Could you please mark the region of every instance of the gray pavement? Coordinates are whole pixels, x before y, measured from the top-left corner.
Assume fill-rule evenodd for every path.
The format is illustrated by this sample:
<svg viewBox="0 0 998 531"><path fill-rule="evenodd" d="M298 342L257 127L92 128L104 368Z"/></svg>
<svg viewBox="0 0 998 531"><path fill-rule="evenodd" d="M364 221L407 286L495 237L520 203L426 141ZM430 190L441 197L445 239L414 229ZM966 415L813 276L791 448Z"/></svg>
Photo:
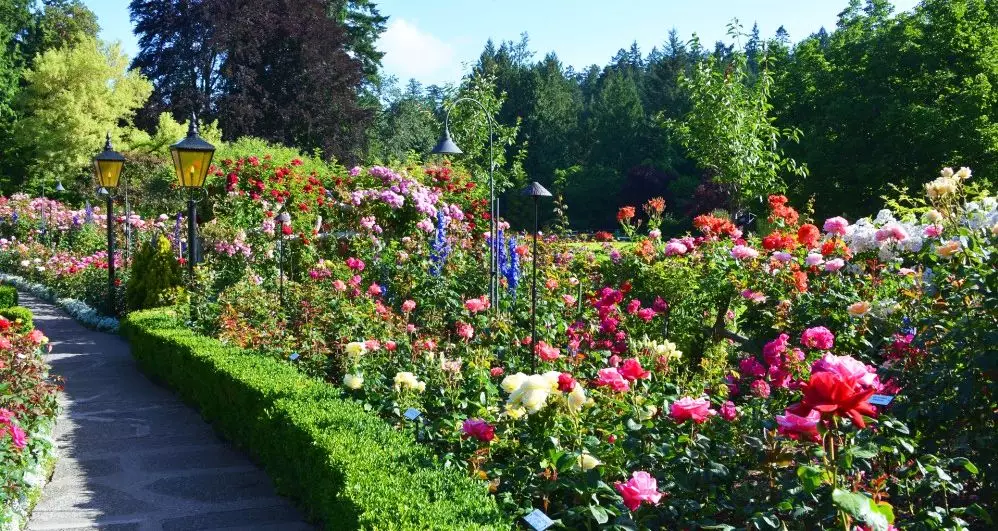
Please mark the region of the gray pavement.
<svg viewBox="0 0 998 531"><path fill-rule="evenodd" d="M129 352L129 345L119 336L88 330L54 306L21 292L21 304L33 310L35 325L50 338L53 348L46 358L52 367L52 373L65 378L65 393L59 398L63 409L55 431L59 457L52 481L46 486L27 528L36 531L96 529L111 531L177 531L219 529L270 530L311 530L293 504L275 494L271 480L243 454L221 441L200 415L167 390L149 381L139 370Z"/></svg>

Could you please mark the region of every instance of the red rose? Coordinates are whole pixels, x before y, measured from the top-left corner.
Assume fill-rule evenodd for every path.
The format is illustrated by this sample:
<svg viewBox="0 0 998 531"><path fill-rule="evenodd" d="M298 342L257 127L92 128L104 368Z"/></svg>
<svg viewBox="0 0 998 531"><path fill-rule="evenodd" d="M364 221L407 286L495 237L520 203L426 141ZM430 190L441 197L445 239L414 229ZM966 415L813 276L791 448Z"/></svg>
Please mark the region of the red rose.
<svg viewBox="0 0 998 531"><path fill-rule="evenodd" d="M797 238L799 243L810 249L815 247L821 236L820 230L814 224L804 224L798 229Z"/></svg>
<svg viewBox="0 0 998 531"><path fill-rule="evenodd" d="M846 380L836 373L826 372L819 372L811 375L810 381L805 384L803 388L804 397L800 404L794 407L792 412L798 415L805 416L813 410L818 411L823 414L830 413L837 416L848 416L858 428L865 428L864 416L876 416L876 410L867 400L875 393L875 389L857 390L853 382Z"/></svg>

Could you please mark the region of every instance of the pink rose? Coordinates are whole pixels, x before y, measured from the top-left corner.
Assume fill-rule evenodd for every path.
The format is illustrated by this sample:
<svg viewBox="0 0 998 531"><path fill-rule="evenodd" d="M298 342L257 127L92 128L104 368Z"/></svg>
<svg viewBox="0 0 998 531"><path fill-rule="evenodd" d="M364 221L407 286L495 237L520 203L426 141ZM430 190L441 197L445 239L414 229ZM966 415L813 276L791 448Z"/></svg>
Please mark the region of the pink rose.
<svg viewBox="0 0 998 531"><path fill-rule="evenodd" d="M650 322L655 318L656 314L655 310L651 308L642 308L636 312L636 315L645 322Z"/></svg>
<svg viewBox="0 0 998 531"><path fill-rule="evenodd" d="M332 284L334 289L341 292L346 290L348 288L347 287L346 283L341 280L337 279Z"/></svg>
<svg viewBox="0 0 998 531"><path fill-rule="evenodd" d="M784 415L777 415L775 417L778 427L778 432L794 440L809 440L815 442L821 440L816 427L822 415L816 410L811 410L807 416L802 416L786 411Z"/></svg>
<svg viewBox="0 0 998 531"><path fill-rule="evenodd" d="M473 418L465 420L462 424L462 430L466 437L471 437L483 442L491 442L495 436L495 427L482 419Z"/></svg>
<svg viewBox="0 0 998 531"><path fill-rule="evenodd" d="M572 391L578 383L571 374L567 373L561 373L558 378L558 387L559 391L567 393Z"/></svg>
<svg viewBox="0 0 998 531"><path fill-rule="evenodd" d="M598 373L597 381L595 385L603 387L610 387L613 391L618 392L628 391L630 385L628 380L623 377L617 369L612 367L601 369Z"/></svg>
<svg viewBox="0 0 998 531"><path fill-rule="evenodd" d="M469 341L473 338L474 334L474 328L470 325L459 321L456 325L456 331L459 337Z"/></svg>
<svg viewBox="0 0 998 531"><path fill-rule="evenodd" d="M752 393L761 398L768 398L771 392L770 387L766 381L761 379L756 379L758 380L754 380L750 386Z"/></svg>
<svg viewBox="0 0 998 531"><path fill-rule="evenodd" d="M813 363L811 368L812 372L829 372L837 374L847 381L861 388L880 388L879 378L876 372L860 361L848 355L838 356L826 352L823 357Z"/></svg>
<svg viewBox="0 0 998 531"><path fill-rule="evenodd" d="M681 242L677 240L672 240L666 245L665 252L666 256L672 256L683 255L687 253L689 248Z"/></svg>
<svg viewBox="0 0 998 531"><path fill-rule="evenodd" d="M497 377L502 376L505 372L504 368L502 367L492 367L490 370L490 375L493 377Z"/></svg>
<svg viewBox="0 0 998 531"><path fill-rule="evenodd" d="M477 298L469 299L465 301L465 308L470 312L474 314L475 313L486 310L488 307L487 297L483 296L481 298Z"/></svg>
<svg viewBox="0 0 998 531"><path fill-rule="evenodd" d="M928 238L933 238L941 236L943 232L943 227L939 225L932 224L927 226L924 231L924 236Z"/></svg>
<svg viewBox="0 0 998 531"><path fill-rule="evenodd" d="M617 491L623 498L624 503L630 511L634 511L638 509L642 503L647 503L653 505L657 505L662 497L662 493L658 492L656 479L646 472L642 471L637 471L632 473L632 478L625 483L617 482L613 485Z"/></svg>
<svg viewBox="0 0 998 531"><path fill-rule="evenodd" d="M365 270L365 263L361 260L355 257L351 257L346 259L346 265L351 269L359 272Z"/></svg>
<svg viewBox="0 0 998 531"><path fill-rule="evenodd" d="M733 421L737 417L738 413L737 409L735 405L732 401L728 400L722 406L720 410L720 416L724 419L728 421Z"/></svg>
<svg viewBox="0 0 998 531"><path fill-rule="evenodd" d="M753 259L757 258L760 254L756 250L744 245L737 245L732 248L730 252L731 256L738 260L742 260Z"/></svg>
<svg viewBox="0 0 998 531"><path fill-rule="evenodd" d="M836 217L830 218L825 221L823 227L824 231L829 234L839 236L845 236L847 232L848 222L844 217Z"/></svg>
<svg viewBox="0 0 998 531"><path fill-rule="evenodd" d="M366 348L370 351L376 351L380 349L381 343L376 339L369 339L364 342Z"/></svg>
<svg viewBox="0 0 998 531"><path fill-rule="evenodd" d="M778 365L782 364L782 354L786 352L789 338L789 335L785 333L781 333L779 337L765 344L763 348L763 355L768 365Z"/></svg>
<svg viewBox="0 0 998 531"><path fill-rule="evenodd" d="M544 361L553 361L561 357L559 349L552 346L543 341L539 341L535 347L535 352L540 359Z"/></svg>
<svg viewBox="0 0 998 531"><path fill-rule="evenodd" d="M633 358L624 360L618 371L623 378L630 381L634 381L640 379L648 379L650 376L650 372L644 369L637 358Z"/></svg>
<svg viewBox="0 0 998 531"><path fill-rule="evenodd" d="M845 264L844 260L840 258L836 258L825 262L824 267L825 271L830 272L834 272L840 270Z"/></svg>
<svg viewBox="0 0 998 531"><path fill-rule="evenodd" d="M39 329L33 329L28 335L28 339L33 343L37 345L41 345L48 341L48 339Z"/></svg>
<svg viewBox="0 0 998 531"><path fill-rule="evenodd" d="M682 422L686 420L692 420L697 423L703 423L711 416L716 415L717 411L710 408L710 404L709 400L702 398L694 399L690 397L684 397L670 404L670 416L677 422Z"/></svg>
<svg viewBox="0 0 998 531"><path fill-rule="evenodd" d="M389 340L384 343L385 348L389 351L395 351L397 348L397 344L395 341Z"/></svg>
<svg viewBox="0 0 998 531"><path fill-rule="evenodd" d="M408 313L413 311L416 307L416 302L412 300L407 300L403 302L401 307L403 312Z"/></svg>
<svg viewBox="0 0 998 531"><path fill-rule="evenodd" d="M0 336L0 350L8 350L12 348L12 343L8 338Z"/></svg>
<svg viewBox="0 0 998 531"><path fill-rule="evenodd" d="M376 283L372 283L369 287L367 291L368 294L373 297L380 296L382 293L382 288L378 285Z"/></svg>
<svg viewBox="0 0 998 531"><path fill-rule="evenodd" d="M627 308L627 312L630 314L635 314L639 310L641 306L641 302L637 299L633 299L628 303Z"/></svg>
<svg viewBox="0 0 998 531"><path fill-rule="evenodd" d="M820 326L806 329L801 336L801 344L807 347L822 350L830 350L834 344L834 336L826 327Z"/></svg>
<svg viewBox="0 0 998 531"><path fill-rule="evenodd" d="M577 301L576 297L573 296L569 294L563 294L562 296L563 302L564 300L565 305L571 307L575 305Z"/></svg>
<svg viewBox="0 0 998 531"><path fill-rule="evenodd" d="M747 358L740 361L739 368L742 376L749 377L760 377L766 375L766 369L756 358Z"/></svg>

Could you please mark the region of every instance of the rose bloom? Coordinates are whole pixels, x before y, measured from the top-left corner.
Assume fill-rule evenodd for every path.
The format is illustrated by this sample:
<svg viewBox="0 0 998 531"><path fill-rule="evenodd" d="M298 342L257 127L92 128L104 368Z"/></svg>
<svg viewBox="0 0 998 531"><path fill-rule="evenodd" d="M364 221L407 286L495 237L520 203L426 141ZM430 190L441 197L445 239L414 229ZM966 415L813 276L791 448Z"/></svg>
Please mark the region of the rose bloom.
<svg viewBox="0 0 998 531"><path fill-rule="evenodd" d="M403 302L401 307L403 312L408 313L413 311L416 307L416 302L412 300L407 300Z"/></svg>
<svg viewBox="0 0 998 531"><path fill-rule="evenodd" d="M798 229L797 238L799 243L800 243L809 249L815 247L821 237L821 234L818 228L812 224L804 224Z"/></svg>
<svg viewBox="0 0 998 531"><path fill-rule="evenodd" d="M347 287L346 283L341 280L337 279L332 284L334 289L341 292L346 290L348 288Z"/></svg>
<svg viewBox="0 0 998 531"><path fill-rule="evenodd" d="M648 379L650 376L650 372L644 369L641 365L639 359L635 358L629 358L631 359L624 360L618 371L623 378L630 381L635 381L639 379Z"/></svg>
<svg viewBox="0 0 998 531"><path fill-rule="evenodd" d="M843 259L839 258L835 258L826 262L824 266L824 270L828 272L834 272L839 270L844 267L845 263Z"/></svg>
<svg viewBox="0 0 998 531"><path fill-rule="evenodd" d="M802 388L803 400L792 408L793 413L799 415L806 415L815 410L822 414L831 414L837 416L848 416L858 429L866 426L863 416L876 416L876 408L867 401L875 393L875 389L857 390L853 382L843 379L839 374L830 372L818 372L812 374L810 380Z"/></svg>
<svg viewBox="0 0 998 531"><path fill-rule="evenodd" d="M37 345L41 345L48 342L48 338L38 329L33 329L28 335L28 339L33 343Z"/></svg>
<svg viewBox="0 0 998 531"><path fill-rule="evenodd" d="M630 511L634 511L638 509L642 503L647 503L653 505L657 505L662 497L662 493L658 492L656 479L646 472L642 471L637 471L632 473L632 478L625 483L617 482L613 485L617 491L623 498L624 503Z"/></svg>
<svg viewBox="0 0 998 531"><path fill-rule="evenodd" d="M617 216L618 221L622 221L629 220L635 217L635 207L631 206L620 207Z"/></svg>
<svg viewBox="0 0 998 531"><path fill-rule="evenodd" d="M825 353L823 357L813 363L811 368L812 372L831 372L840 375L843 379L853 382L857 386L861 388L876 388L880 386L879 378L875 370L869 367L860 361L850 356L837 356L830 353Z"/></svg>
<svg viewBox="0 0 998 531"><path fill-rule="evenodd" d="M739 369L743 376L760 377L766 375L766 369L758 360L752 357L741 360L739 363Z"/></svg>
<svg viewBox="0 0 998 531"><path fill-rule="evenodd" d="M849 223L845 218L836 216L828 219L824 223L823 228L826 233L837 236L845 236L846 234Z"/></svg>
<svg viewBox="0 0 998 531"><path fill-rule="evenodd" d="M497 377L502 376L505 372L503 367L492 367L490 370L490 375L493 377Z"/></svg>
<svg viewBox="0 0 998 531"><path fill-rule="evenodd" d="M943 227L940 225L933 224L927 226L924 230L924 236L928 238L933 238L941 236L943 232Z"/></svg>
<svg viewBox="0 0 998 531"><path fill-rule="evenodd" d="M938 256L946 258L950 258L960 251L961 245L959 241L955 240L950 241L941 245L936 248L935 252Z"/></svg>
<svg viewBox="0 0 998 531"><path fill-rule="evenodd" d="M462 430L466 437L471 437L483 442L491 442L495 437L495 427L482 419L474 418L465 420L462 424Z"/></svg>
<svg viewBox="0 0 998 531"><path fill-rule="evenodd" d="M578 459L578 465L583 471L587 471L592 469L602 464L599 460L590 454L586 453L582 453Z"/></svg>
<svg viewBox="0 0 998 531"><path fill-rule="evenodd" d="M363 385L364 381L362 374L348 374L344 376L343 381L344 386L349 389L354 390L360 389Z"/></svg>
<svg viewBox="0 0 998 531"><path fill-rule="evenodd" d="M694 399L690 397L684 397L670 404L670 416L677 422L682 422L686 420L692 420L696 423L703 423L711 416L716 415L717 411L710 408L710 403L707 399L703 398Z"/></svg>
<svg viewBox="0 0 998 531"><path fill-rule="evenodd" d="M473 338L474 334L474 328L470 325L459 321L456 325L456 333L465 340L469 341Z"/></svg>
<svg viewBox="0 0 998 531"><path fill-rule="evenodd" d="M820 326L806 329L801 336L801 344L808 347L823 350L828 350L832 348L834 344L834 336L826 327Z"/></svg>
<svg viewBox="0 0 998 531"><path fill-rule="evenodd" d="M562 296L563 302L564 300L565 305L570 307L575 305L577 301L576 297L573 296L569 294L563 294Z"/></svg>
<svg viewBox="0 0 998 531"><path fill-rule="evenodd" d="M856 317L862 317L866 315L870 310L872 306L870 302L864 301L859 301L848 306L847 311L851 316Z"/></svg>
<svg viewBox="0 0 998 531"><path fill-rule="evenodd" d="M612 367L599 370L597 380L594 385L605 387L610 387L613 391L620 392L627 391L630 386L629 381L623 377L617 369Z"/></svg>
<svg viewBox="0 0 998 531"><path fill-rule="evenodd" d="M553 279L547 279L545 282L545 287L550 290L554 290L558 288L558 282L557 280L552 278Z"/></svg>
<svg viewBox="0 0 998 531"><path fill-rule="evenodd" d="M819 253L811 253L807 255L805 260L805 264L812 267L820 265L823 261L823 256Z"/></svg>
<svg viewBox="0 0 998 531"><path fill-rule="evenodd" d="M538 341L537 345L535 345L535 352L540 359L544 361L553 361L561 357L559 349L552 346L543 341Z"/></svg>
<svg viewBox="0 0 998 531"><path fill-rule="evenodd" d="M484 297L478 298L469 299L465 301L465 308L473 314L487 309L488 305L487 299L483 296Z"/></svg>
<svg viewBox="0 0 998 531"><path fill-rule="evenodd" d="M816 428L821 417L819 411L811 411L805 416L801 416L793 413L787 410L784 415L776 415L776 420L778 427L777 432L794 440L809 440L813 442L820 442L820 436Z"/></svg>
<svg viewBox="0 0 998 531"><path fill-rule="evenodd" d="M732 401L728 400L722 406L720 410L720 416L724 419L728 421L732 421L736 419L738 415L738 411L735 405Z"/></svg>
<svg viewBox="0 0 998 531"><path fill-rule="evenodd" d="M740 260L744 260L757 258L759 255L758 251L755 250L750 247L743 245L736 245L731 249L730 253L733 258Z"/></svg>
<svg viewBox="0 0 998 531"><path fill-rule="evenodd" d="M397 348L397 344L395 341L389 340L384 343L385 348L389 351L395 351Z"/></svg>
<svg viewBox="0 0 998 531"><path fill-rule="evenodd" d="M382 295L382 288L375 283L372 283L369 287L367 291L368 294L373 297Z"/></svg>
<svg viewBox="0 0 998 531"><path fill-rule="evenodd" d="M666 245L665 252L666 256L684 255L688 250L688 249L683 243L677 240L672 240Z"/></svg>
<svg viewBox="0 0 998 531"><path fill-rule="evenodd" d="M770 387L766 381L761 379L756 379L758 380L754 380L750 386L752 393L761 398L768 398L771 392Z"/></svg>
<svg viewBox="0 0 998 531"><path fill-rule="evenodd" d="M561 373L558 378L558 390L566 393L570 392L577 386L577 382L571 374L567 373Z"/></svg>
<svg viewBox="0 0 998 531"><path fill-rule="evenodd" d="M635 313L636 316L641 319L645 322L651 322L655 317L657 315L654 309L650 308L642 308Z"/></svg>

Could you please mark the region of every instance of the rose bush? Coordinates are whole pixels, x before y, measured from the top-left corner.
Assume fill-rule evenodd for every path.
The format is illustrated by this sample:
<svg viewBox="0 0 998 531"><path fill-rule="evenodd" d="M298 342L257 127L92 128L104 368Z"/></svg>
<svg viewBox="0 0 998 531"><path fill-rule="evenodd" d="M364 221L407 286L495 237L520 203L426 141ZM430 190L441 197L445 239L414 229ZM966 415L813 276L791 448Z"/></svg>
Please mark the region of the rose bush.
<svg viewBox="0 0 998 531"><path fill-rule="evenodd" d="M452 166L307 169L306 163L245 156L220 159L209 194L211 218L201 222L205 253L193 297L192 327L232 344L287 361L320 378L435 450L440 459L487 483L505 511L522 516L539 507L566 527L816 529L954 529L990 526L996 492L994 335L998 202L968 184L969 172L945 171L923 200L897 202L872 218L811 220L780 195L768 198L768 215L753 232L718 213L694 219L697 234L663 238L658 226L665 205L658 200L621 210L618 216L631 242L565 240L542 234L536 258L524 238L501 221L498 239L489 241L482 192L467 175ZM37 268L57 258L20 227L0 255L0 266L58 287L67 281ZM529 261L538 260L537 345L531 341ZM490 248L499 258L500 297L489 300L487 260ZM893 396L888 405L870 403L873 394ZM416 421L403 416L410 407L421 412Z"/></svg>

